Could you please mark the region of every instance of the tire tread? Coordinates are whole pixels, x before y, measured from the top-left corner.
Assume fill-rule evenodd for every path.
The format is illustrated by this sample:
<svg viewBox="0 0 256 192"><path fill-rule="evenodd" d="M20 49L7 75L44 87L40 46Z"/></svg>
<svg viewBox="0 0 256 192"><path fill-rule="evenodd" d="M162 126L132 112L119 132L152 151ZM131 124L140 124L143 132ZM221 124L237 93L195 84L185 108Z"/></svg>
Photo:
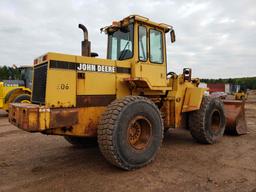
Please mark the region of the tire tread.
<svg viewBox="0 0 256 192"><path fill-rule="evenodd" d="M217 105L221 105L223 109L223 104L221 100L218 98L213 98L205 96L202 100L201 106L199 110L191 112L189 115L189 126L190 132L193 138L200 143L207 144L212 144L216 142L216 141L212 139L207 132L205 125L206 118L207 118L205 114L209 107L209 103L214 99L217 104ZM222 136L224 131L222 131L222 135L219 136ZM225 125L223 128L224 129Z"/></svg>
<svg viewBox="0 0 256 192"><path fill-rule="evenodd" d="M146 102L151 105L158 111L160 116L160 111L152 101L144 97L138 96L127 96L122 99L113 101L107 108L105 112L103 114L99 123L97 134L98 134L98 142L100 150L103 155L106 159L107 161L116 166L126 170L131 170L135 168L131 167L128 163L122 161L113 144L113 133L115 129L115 124L117 120L118 122L118 118L124 107L130 103L138 101L142 101ZM145 164L149 164L154 158L151 159L151 160ZM163 129L162 131L162 140L163 138ZM162 130L163 128L163 123L161 120L162 124Z"/></svg>

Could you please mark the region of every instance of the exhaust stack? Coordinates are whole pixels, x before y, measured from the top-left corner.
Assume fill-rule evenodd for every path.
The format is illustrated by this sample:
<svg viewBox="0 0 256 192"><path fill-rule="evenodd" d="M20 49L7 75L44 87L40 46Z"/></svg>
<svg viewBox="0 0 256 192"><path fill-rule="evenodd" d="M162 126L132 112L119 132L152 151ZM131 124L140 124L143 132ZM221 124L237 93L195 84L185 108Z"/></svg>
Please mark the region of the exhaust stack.
<svg viewBox="0 0 256 192"><path fill-rule="evenodd" d="M91 57L91 43L88 39L88 31L86 27L82 24L79 24L78 27L83 30L84 35L84 39L81 43L81 54L82 56L86 56Z"/></svg>

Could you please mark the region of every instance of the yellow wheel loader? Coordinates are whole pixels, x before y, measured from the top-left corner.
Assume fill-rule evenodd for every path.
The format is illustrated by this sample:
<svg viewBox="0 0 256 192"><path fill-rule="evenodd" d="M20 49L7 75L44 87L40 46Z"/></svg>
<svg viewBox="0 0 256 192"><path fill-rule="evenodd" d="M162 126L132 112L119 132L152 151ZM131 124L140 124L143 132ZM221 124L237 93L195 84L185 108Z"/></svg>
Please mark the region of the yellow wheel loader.
<svg viewBox="0 0 256 192"><path fill-rule="evenodd" d="M246 100L248 98L248 94L243 90L240 90L234 94L236 100Z"/></svg>
<svg viewBox="0 0 256 192"><path fill-rule="evenodd" d="M199 79L193 79L191 69L185 68L182 74L178 75L172 71L167 73L166 34L170 33L172 44L175 40L175 34L172 26L166 24L154 22L142 16L132 15L119 21L115 21L109 26L104 27L100 30L108 34L107 59L96 58L99 54L91 52L87 29L84 25L78 25L84 32L84 39L82 43L82 56L56 53L48 53L34 60L34 73L32 97L32 104L11 104L9 116L9 121L21 129L30 132L39 132L50 135L60 135L73 145L89 147L97 143L104 157L112 164L126 170L136 169L146 165L154 159L162 143L164 130L171 128L179 128L186 124L194 139L200 143L211 144L216 142L222 137L225 130L225 116L230 115L224 111L223 102L217 98L210 98L203 95L206 89L198 87ZM235 126L230 129L236 129L236 121L230 124Z"/></svg>
<svg viewBox="0 0 256 192"><path fill-rule="evenodd" d="M2 109L6 111L8 111L9 105L11 103L30 103L31 92L32 82L32 70L33 70L32 66L23 66L19 68L20 72L20 78L17 80L4 80L0 82L0 109ZM12 74L12 70L10 70L11 72ZM12 76L11 74L10 77Z"/></svg>

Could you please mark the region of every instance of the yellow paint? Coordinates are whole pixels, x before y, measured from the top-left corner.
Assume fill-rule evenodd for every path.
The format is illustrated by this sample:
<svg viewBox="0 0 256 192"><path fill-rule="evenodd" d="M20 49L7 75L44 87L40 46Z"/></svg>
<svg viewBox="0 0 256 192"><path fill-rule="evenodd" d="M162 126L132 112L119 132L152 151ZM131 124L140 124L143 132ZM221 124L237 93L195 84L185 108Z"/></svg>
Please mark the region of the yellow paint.
<svg viewBox="0 0 256 192"><path fill-rule="evenodd" d="M47 80L46 87L47 85L46 94L46 106L49 107L71 107L76 105L76 71L72 70L62 69L49 69L48 72L47 76Z"/></svg>
<svg viewBox="0 0 256 192"><path fill-rule="evenodd" d="M247 99L248 96L249 95L244 92L240 91L241 92L236 92L234 95L236 100L240 100Z"/></svg>
<svg viewBox="0 0 256 192"><path fill-rule="evenodd" d="M206 89L200 88L197 87L197 85L192 83L192 82L184 80L184 76L183 75L179 75L171 78L168 83L168 86L172 87L172 91L170 91L166 99L166 108L170 107L169 108L167 116L171 116L168 123L170 127L174 127L176 128L180 127L181 120L183 112L187 112L199 109L201 104L202 98Z"/></svg>
<svg viewBox="0 0 256 192"><path fill-rule="evenodd" d="M85 80L81 81L82 80L78 80L79 82L77 91L77 95L110 95L110 94L114 95L116 92L116 87L115 82L116 78L114 74L102 73L87 72L86 74L85 72Z"/></svg>
<svg viewBox="0 0 256 192"><path fill-rule="evenodd" d="M117 99L124 97L131 94L131 92L127 87L126 81L125 83L123 80L123 79L127 78L131 75L127 74L117 74L116 77L116 93Z"/></svg>
<svg viewBox="0 0 256 192"><path fill-rule="evenodd" d="M50 60L63 61L76 62L76 56L74 55L66 54L56 53L50 52L46 54L47 56L47 60Z"/></svg>
<svg viewBox="0 0 256 192"><path fill-rule="evenodd" d="M38 113L34 112L30 112L32 113L29 113L29 119L28 117L29 123L29 124L31 127L35 127L39 125L39 130L44 130L41 128L41 124L39 123L38 125ZM26 111L28 111L27 109Z"/></svg>
<svg viewBox="0 0 256 192"><path fill-rule="evenodd" d="M22 100L21 103L32 103L28 100Z"/></svg>
<svg viewBox="0 0 256 192"><path fill-rule="evenodd" d="M149 86L151 90L160 90L167 86L166 75L167 66L166 61L166 54L163 54L163 64L151 63L149 57L150 50L149 45L150 45L149 36L147 39L147 44L148 44L147 48L148 58L147 60L142 62L137 58L139 58L138 53L139 51L138 46L134 46L134 61L132 64L132 77L135 78L139 78L145 80ZM138 32L139 23L135 23L135 26L134 45L138 45L138 35L136 35ZM166 51L165 42L164 44L165 36L164 29L158 29L161 33L162 31L163 47L163 53L167 52ZM146 26L148 33L150 29L152 29L151 25L152 23L147 22L142 26Z"/></svg>
<svg viewBox="0 0 256 192"><path fill-rule="evenodd" d="M203 95L206 90L207 89L195 87L193 88L187 88L186 90L184 102L182 110L182 112L187 112L197 110L199 109L202 101Z"/></svg>

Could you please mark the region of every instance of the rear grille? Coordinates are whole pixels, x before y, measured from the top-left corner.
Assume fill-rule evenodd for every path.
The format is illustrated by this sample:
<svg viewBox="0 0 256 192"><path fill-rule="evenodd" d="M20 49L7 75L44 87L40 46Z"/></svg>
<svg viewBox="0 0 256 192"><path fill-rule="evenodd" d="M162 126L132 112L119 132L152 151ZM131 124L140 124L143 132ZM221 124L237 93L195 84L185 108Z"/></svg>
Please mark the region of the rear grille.
<svg viewBox="0 0 256 192"><path fill-rule="evenodd" d="M48 62L47 62L34 67L34 73L32 98L32 103L39 104L44 104L45 102L46 84L47 76Z"/></svg>

